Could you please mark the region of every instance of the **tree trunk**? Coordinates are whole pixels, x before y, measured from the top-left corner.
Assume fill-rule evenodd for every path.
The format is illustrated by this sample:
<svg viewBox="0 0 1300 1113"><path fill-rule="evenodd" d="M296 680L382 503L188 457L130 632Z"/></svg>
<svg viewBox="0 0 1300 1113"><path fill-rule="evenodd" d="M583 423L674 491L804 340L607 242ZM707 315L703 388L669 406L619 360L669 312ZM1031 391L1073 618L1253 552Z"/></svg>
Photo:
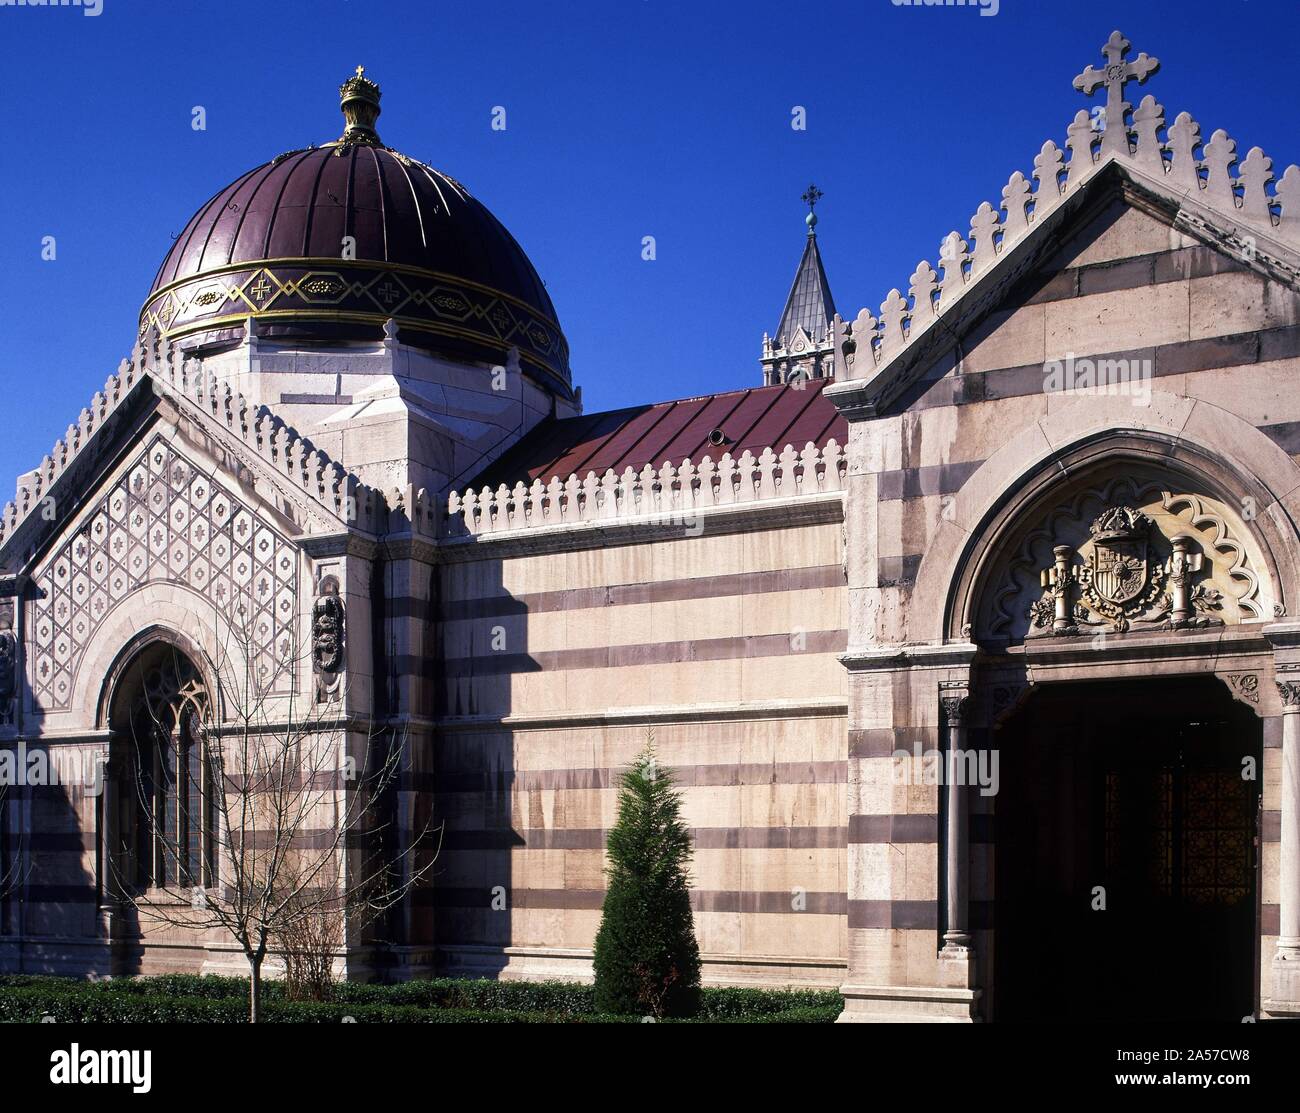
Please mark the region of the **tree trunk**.
<svg viewBox="0 0 1300 1113"><path fill-rule="evenodd" d="M250 1023L257 1023L260 1017L261 995L261 970L263 957L260 953L250 957L251 976L250 981L250 1000L249 1019Z"/></svg>

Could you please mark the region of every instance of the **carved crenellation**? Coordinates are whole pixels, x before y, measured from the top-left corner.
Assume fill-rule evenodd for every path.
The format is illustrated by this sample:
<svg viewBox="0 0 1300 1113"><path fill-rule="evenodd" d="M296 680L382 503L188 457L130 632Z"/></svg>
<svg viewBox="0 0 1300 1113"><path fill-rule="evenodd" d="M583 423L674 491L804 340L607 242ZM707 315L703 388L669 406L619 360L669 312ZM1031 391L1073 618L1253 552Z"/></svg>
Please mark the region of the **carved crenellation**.
<svg viewBox="0 0 1300 1113"><path fill-rule="evenodd" d="M15 499L0 512L0 545L38 506L98 429L103 427L146 374L167 393L200 408L241 441L262 462L335 516L368 532L383 532L392 511L398 511L414 531L435 536L438 528L438 500L422 489L382 493L362 483L358 477L303 437L265 406L258 406L204 369L201 361L185 358L174 344L159 353L154 345L137 344L129 361L124 359L105 385L36 470L19 478Z"/></svg>
<svg viewBox="0 0 1300 1113"><path fill-rule="evenodd" d="M472 535L557 524L645 517L690 520L701 510L771 499L843 491L848 458L833 438L821 451L811 442L799 453L789 444L777 455L769 446L756 457L747 450L735 459L727 452L716 462L706 455L697 463L685 459L679 467L667 462L657 469L649 463L638 472L629 467L621 475L610 469L599 477L595 472L523 484L450 494L448 516L463 519L465 529Z"/></svg>
<svg viewBox="0 0 1300 1113"><path fill-rule="evenodd" d="M868 378L902 350L1011 247L1112 159L1161 179L1209 209L1264 232L1287 246L1300 251L1300 167L1292 165L1278 178L1271 159L1255 146L1238 165L1235 142L1220 129L1202 146L1200 125L1182 112L1163 135L1165 109L1147 94L1135 110L1122 97L1127 81L1143 82L1159 65L1144 54L1125 63L1129 43L1116 31L1102 50L1109 63L1102 69L1090 67L1074 81L1076 88L1088 95L1101 85L1107 88L1107 106L1079 112L1068 129L1066 145L1070 159L1049 139L1034 160L1034 190L1018 169L1003 188L1000 208L983 201L972 218L967 238L953 231L941 242L938 265L943 279L928 261L922 261L913 273L908 297L893 288L882 305L880 320L866 307L851 321L836 315L833 322L837 381ZM1263 247L1240 240L1239 247L1263 255Z"/></svg>
<svg viewBox="0 0 1300 1113"><path fill-rule="evenodd" d="M1042 525L1026 533L990 601L985 632L996 637L1009 635L1023 617L1029 620L1028 636L1072 634L1101 628L1121 632L1139 624L1184 628L1266 618L1259 576L1251 566L1245 544L1236 537L1223 512L1210 506L1201 495L1169 491L1162 483L1124 475L1108 483L1082 490L1052 511ZM1040 594L1026 600L1031 581ZM1158 527L1149 515L1158 513L1163 524ZM1086 537L1080 527L1092 518Z"/></svg>

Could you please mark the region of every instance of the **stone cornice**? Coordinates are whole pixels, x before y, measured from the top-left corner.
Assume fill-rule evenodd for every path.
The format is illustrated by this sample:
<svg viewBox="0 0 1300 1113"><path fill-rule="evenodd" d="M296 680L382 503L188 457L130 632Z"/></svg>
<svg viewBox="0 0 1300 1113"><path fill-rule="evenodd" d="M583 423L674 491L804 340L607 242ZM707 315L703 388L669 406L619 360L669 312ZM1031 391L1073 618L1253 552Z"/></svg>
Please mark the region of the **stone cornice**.
<svg viewBox="0 0 1300 1113"><path fill-rule="evenodd" d="M851 672L893 671L930 668L939 669L970 665L980 653L979 647L970 642L950 642L889 645L850 650L839 656L841 663Z"/></svg>
<svg viewBox="0 0 1300 1113"><path fill-rule="evenodd" d="M407 533L398 535L386 535L379 542L377 548L382 551L386 560L409 560L429 565L436 565L442 561L441 550L437 541Z"/></svg>
<svg viewBox="0 0 1300 1113"><path fill-rule="evenodd" d="M1096 647L1090 636L1033 638L1020 645L1009 648L999 660L1020 662L1029 667L1088 664L1096 666L1100 677L1111 664L1153 660L1182 660L1208 657L1214 659L1271 653L1271 648L1261 625L1249 623L1215 628L1116 634L1106 633L1103 648Z"/></svg>
<svg viewBox="0 0 1300 1113"><path fill-rule="evenodd" d="M1277 622L1261 627L1260 632L1274 648L1279 650L1283 649L1300 648L1300 622Z"/></svg>
<svg viewBox="0 0 1300 1113"><path fill-rule="evenodd" d="M337 532L339 533L308 535L296 539L303 551L313 559L341 556L357 556L367 560L373 560L381 547L377 540L353 532Z"/></svg>
<svg viewBox="0 0 1300 1113"><path fill-rule="evenodd" d="M847 715L847 701L839 698L802 700L776 700L697 704L687 707L668 705L551 713L526 716L445 718L434 723L437 732L457 733L499 730L516 731L677 722L709 723L722 721L831 717Z"/></svg>

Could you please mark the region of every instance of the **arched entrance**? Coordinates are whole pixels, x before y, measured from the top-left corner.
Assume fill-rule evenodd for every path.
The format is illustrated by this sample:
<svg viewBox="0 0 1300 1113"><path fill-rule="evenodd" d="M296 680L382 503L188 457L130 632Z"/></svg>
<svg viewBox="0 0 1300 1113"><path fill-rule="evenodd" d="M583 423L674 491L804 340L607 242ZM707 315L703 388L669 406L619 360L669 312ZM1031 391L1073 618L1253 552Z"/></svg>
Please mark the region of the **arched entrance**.
<svg viewBox="0 0 1300 1113"><path fill-rule="evenodd" d="M1175 1020L1238 1021L1255 1010L1258 956L1258 810L1263 767L1261 721L1212 676L1052 683L1035 693L991 736L1001 755L1001 789L994 804L993 901L993 981L987 1002L993 1019L1022 1021L1056 1017L1072 1021Z"/></svg>

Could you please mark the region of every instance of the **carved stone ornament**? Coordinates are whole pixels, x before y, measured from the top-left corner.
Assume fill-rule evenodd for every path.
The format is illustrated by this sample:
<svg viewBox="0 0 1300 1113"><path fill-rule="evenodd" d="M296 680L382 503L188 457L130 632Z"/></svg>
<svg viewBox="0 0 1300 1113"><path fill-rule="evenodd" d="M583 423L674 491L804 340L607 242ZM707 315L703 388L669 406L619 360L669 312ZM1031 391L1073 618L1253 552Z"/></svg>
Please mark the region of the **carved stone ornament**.
<svg viewBox="0 0 1300 1113"><path fill-rule="evenodd" d="M940 683L939 699L947 724L951 727L956 728L961 726L963 718L970 708L970 694L969 689L965 683Z"/></svg>
<svg viewBox="0 0 1300 1113"><path fill-rule="evenodd" d="M1266 594L1250 552L1228 508L1206 494L1173 491L1156 475L1128 474L1074 493L1025 529L997 575L997 587L984 598L976 636L1015 639L1162 628L1186 629L1262 620L1271 612L1273 600Z"/></svg>
<svg viewBox="0 0 1300 1113"><path fill-rule="evenodd" d="M1188 625L1192 616L1190 575L1201 568L1201 554L1188 551L1189 538L1175 539L1174 551L1166 562L1153 561L1149 542L1155 525L1147 515L1126 505L1107 509L1090 525L1091 549L1085 562L1076 563L1076 553L1067 545L1054 547L1054 565L1040 574L1045 595L1029 607L1032 626L1055 633L1077 633L1081 627L1106 627L1119 633L1129 630L1134 622L1168 621Z"/></svg>
<svg viewBox="0 0 1300 1113"><path fill-rule="evenodd" d="M1229 686L1235 698L1253 705L1257 705L1259 701L1259 676L1254 673L1241 673L1237 674L1228 674L1226 678Z"/></svg>
<svg viewBox="0 0 1300 1113"><path fill-rule="evenodd" d="M1284 712L1295 712L1300 711L1300 681L1288 681L1277 680L1275 682Z"/></svg>
<svg viewBox="0 0 1300 1113"><path fill-rule="evenodd" d="M326 576L320 582L317 597L313 604L312 629L312 652L315 669L320 673L335 674L339 672L343 663L345 609L338 593L338 580L333 576Z"/></svg>

